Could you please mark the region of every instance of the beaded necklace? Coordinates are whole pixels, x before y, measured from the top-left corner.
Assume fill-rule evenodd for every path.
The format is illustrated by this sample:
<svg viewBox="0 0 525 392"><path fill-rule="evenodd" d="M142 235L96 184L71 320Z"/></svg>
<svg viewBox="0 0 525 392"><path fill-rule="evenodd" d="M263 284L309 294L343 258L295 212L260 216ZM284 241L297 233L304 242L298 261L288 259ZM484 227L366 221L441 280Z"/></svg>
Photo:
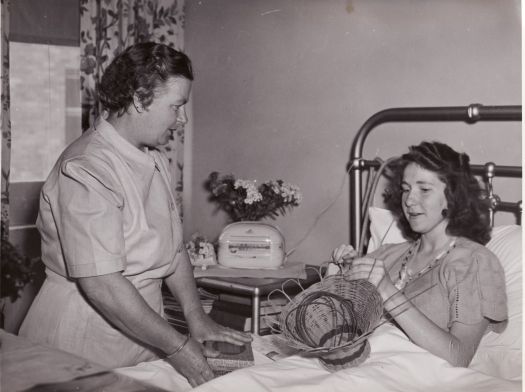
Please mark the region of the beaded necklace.
<svg viewBox="0 0 525 392"><path fill-rule="evenodd" d="M418 278L436 266L439 261L447 256L454 247L455 249L456 239L457 238L453 238L446 249L439 253L435 259L417 273L418 274L412 275L408 270L408 263L412 260L420 245L421 241L420 237L416 242L414 242L405 255L402 262L401 269L400 268L398 279L394 285L398 290L404 289L409 282Z"/></svg>

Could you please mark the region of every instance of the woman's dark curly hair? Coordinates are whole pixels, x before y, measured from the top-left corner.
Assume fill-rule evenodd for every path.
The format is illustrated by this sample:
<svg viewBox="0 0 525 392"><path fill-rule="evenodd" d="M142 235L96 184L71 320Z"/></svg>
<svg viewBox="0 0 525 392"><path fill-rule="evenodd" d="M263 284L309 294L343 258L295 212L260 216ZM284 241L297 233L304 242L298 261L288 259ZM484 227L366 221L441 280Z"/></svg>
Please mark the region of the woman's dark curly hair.
<svg viewBox="0 0 525 392"><path fill-rule="evenodd" d="M98 95L103 108L111 113L116 113L120 117L133 103L135 93L145 109L153 102L156 89L161 86L171 77L183 77L193 81L193 73L190 59L183 53L163 44L151 42L145 42L130 46L114 58L111 64L107 67L97 88Z"/></svg>
<svg viewBox="0 0 525 392"><path fill-rule="evenodd" d="M436 173L440 179L446 185L445 194L448 206L446 214L449 220L447 230L450 235L465 237L484 245L490 240L491 226L490 228L488 203L483 200L483 191L478 181L471 172L469 155L462 153L458 153L446 144L435 142L422 142L420 145L409 147L409 152L403 155L389 167L392 171L389 185L385 194L385 201L389 209L391 209L397 218L400 227L406 237L414 239L419 238L419 233L413 232L403 213L402 206L402 191L401 187L404 171L408 164L414 163L425 169Z"/></svg>

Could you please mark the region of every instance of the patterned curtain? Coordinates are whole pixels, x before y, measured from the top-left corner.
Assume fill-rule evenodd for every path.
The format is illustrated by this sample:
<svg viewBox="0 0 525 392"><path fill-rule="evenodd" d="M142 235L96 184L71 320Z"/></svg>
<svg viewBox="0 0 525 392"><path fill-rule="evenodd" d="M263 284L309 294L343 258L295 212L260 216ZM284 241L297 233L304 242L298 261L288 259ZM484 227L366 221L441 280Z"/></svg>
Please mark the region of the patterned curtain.
<svg viewBox="0 0 525 392"><path fill-rule="evenodd" d="M2 138L1 161L1 238L7 241L9 234L9 184L10 168L11 144L10 98L9 77L9 0L1 0L0 13L0 27L1 33L0 48L2 59L0 66L1 80L1 126Z"/></svg>
<svg viewBox="0 0 525 392"><path fill-rule="evenodd" d="M81 12L80 34L81 62L82 126L85 131L99 114L99 104L96 92L96 86L102 75L105 68L118 53L131 44L148 41L160 42L179 50L183 50L184 34L184 0L80 0ZM164 147L170 161L179 211L182 216L183 165L184 131L180 130L168 145Z"/></svg>

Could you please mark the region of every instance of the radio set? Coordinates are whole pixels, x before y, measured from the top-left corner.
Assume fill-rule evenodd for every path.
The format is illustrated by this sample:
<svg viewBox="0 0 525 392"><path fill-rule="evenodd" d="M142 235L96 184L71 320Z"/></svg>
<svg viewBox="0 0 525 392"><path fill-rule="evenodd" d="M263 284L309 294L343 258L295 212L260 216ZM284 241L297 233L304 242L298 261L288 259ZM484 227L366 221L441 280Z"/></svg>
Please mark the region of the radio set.
<svg viewBox="0 0 525 392"><path fill-rule="evenodd" d="M285 257L285 244L283 235L277 227L272 225L260 222L235 222L225 227L219 237L218 252L218 264L225 267L232 268L265 269L277 269L284 265Z"/></svg>

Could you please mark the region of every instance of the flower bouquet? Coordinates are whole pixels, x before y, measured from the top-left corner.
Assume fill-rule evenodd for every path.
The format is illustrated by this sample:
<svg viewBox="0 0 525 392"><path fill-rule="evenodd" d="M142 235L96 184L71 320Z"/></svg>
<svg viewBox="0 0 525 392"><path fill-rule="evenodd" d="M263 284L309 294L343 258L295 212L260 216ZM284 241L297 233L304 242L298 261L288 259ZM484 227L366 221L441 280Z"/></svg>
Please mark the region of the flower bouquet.
<svg viewBox="0 0 525 392"><path fill-rule="evenodd" d="M236 179L233 175L220 175L216 172L212 172L205 183L205 187L210 193L209 200L215 202L219 208L226 212L231 220L235 222L242 221L257 221L266 218L275 219L279 214L284 215L287 211L299 205L302 199L302 195L298 187L282 180L273 180L264 182L258 185L255 180Z"/></svg>
<svg viewBox="0 0 525 392"><path fill-rule="evenodd" d="M195 267L199 267L206 271L208 266L217 264L215 250L213 244L208 241L206 237L197 232L192 235L190 240L185 244L190 260L191 264Z"/></svg>

